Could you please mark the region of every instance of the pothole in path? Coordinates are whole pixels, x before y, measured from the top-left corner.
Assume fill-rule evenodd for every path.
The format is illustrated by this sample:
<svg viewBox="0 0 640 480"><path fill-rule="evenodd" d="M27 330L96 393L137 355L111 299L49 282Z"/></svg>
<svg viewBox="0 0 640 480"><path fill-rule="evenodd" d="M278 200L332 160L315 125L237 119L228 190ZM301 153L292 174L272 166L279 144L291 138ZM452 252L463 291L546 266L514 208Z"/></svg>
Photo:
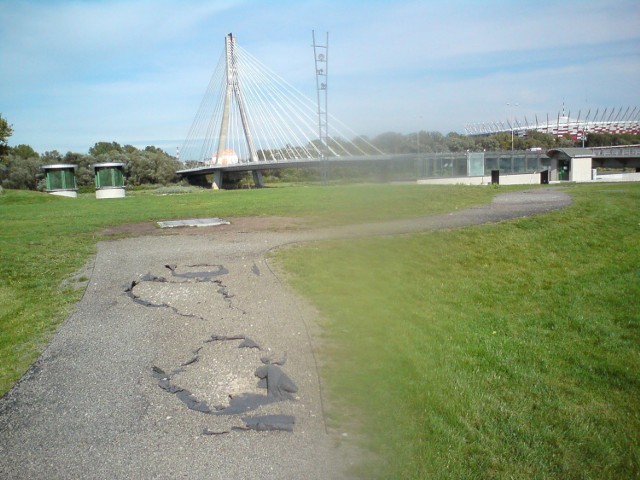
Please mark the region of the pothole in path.
<svg viewBox="0 0 640 480"><path fill-rule="evenodd" d="M173 395L189 409L205 414L217 416L234 416L245 415L242 419L245 423L244 427L210 430L205 428L203 435L212 435L229 432L233 430L256 430L260 431L277 430L292 431L295 417L288 415L276 415L246 416L251 412L265 406L288 400L296 400L297 386L282 368L286 361L286 354L277 357L271 354L265 355L256 342L242 335L221 336L213 335L205 344L192 352L178 368L170 372L154 366L151 373L158 381L158 386L166 392Z"/></svg>
<svg viewBox="0 0 640 480"><path fill-rule="evenodd" d="M233 300L234 296L229 290L220 277L228 274L228 270L222 265L213 265L204 264L187 266L165 265L170 274L168 278L148 273L133 281L125 290L135 303L143 306L156 308L160 307L171 308L177 315L202 318L206 313L224 308L236 309L239 313L244 314L243 310L236 308Z"/></svg>
<svg viewBox="0 0 640 480"><path fill-rule="evenodd" d="M163 307L171 309L177 314L182 316L203 318L222 309L227 310L230 306L226 293L220 291L221 287L216 283L198 283L194 284L181 282L177 283L169 282L140 282L135 284L126 292L134 302L142 306L156 308Z"/></svg>
<svg viewBox="0 0 640 480"><path fill-rule="evenodd" d="M239 345L245 340L241 340L208 342L200 348L197 359L171 378L172 382L177 384L193 393L196 397L204 401L214 409L220 407L227 407L231 398L247 393L259 394L260 393L254 373L261 354L257 349L249 348L239 348Z"/></svg>
<svg viewBox="0 0 640 480"><path fill-rule="evenodd" d="M289 400L296 400L297 386L282 369L287 359L286 354L277 356L261 347L258 342L243 334L233 335L213 335L185 355L184 359L172 369L154 366L151 372L160 388L177 399L188 409L220 419L243 416L244 426L228 428L229 421L216 423L227 425L223 428L211 430L207 426L202 434L213 435L238 430L255 430L262 431L277 430L292 431L296 418L290 415L275 414L252 416L247 414L266 406ZM206 320L204 311L218 310L222 307L245 313L234 305L234 296L220 278L229 273L225 266L203 264L179 266L166 264L167 277L148 274L135 281L125 290L134 302L149 308L167 308L180 316L194 317ZM253 274L260 275L258 267L254 264Z"/></svg>

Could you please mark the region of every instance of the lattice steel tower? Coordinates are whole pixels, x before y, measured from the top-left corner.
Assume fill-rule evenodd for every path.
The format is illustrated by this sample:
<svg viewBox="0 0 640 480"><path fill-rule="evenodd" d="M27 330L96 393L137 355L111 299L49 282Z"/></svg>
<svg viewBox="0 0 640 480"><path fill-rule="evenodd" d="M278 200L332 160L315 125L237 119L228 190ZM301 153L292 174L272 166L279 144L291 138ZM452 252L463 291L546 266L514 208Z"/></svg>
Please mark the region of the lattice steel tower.
<svg viewBox="0 0 640 480"><path fill-rule="evenodd" d="M321 156L326 156L329 151L328 134L328 84L327 80L328 76L328 49L329 35L327 31L325 45L318 45L316 42L315 33L312 29L312 34L315 64L316 76L317 98L318 128Z"/></svg>

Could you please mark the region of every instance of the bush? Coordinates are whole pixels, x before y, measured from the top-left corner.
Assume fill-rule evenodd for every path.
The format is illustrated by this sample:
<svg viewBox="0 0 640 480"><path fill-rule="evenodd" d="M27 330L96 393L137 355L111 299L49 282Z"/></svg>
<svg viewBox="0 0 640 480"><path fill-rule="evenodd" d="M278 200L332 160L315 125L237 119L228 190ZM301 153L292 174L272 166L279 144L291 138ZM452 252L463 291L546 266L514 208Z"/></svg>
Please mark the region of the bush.
<svg viewBox="0 0 640 480"><path fill-rule="evenodd" d="M42 164L40 158L36 157L25 159L10 153L3 161L3 168L0 169L0 185L5 188L10 189L23 189L36 190L38 186L38 182L42 177L42 172L40 168Z"/></svg>

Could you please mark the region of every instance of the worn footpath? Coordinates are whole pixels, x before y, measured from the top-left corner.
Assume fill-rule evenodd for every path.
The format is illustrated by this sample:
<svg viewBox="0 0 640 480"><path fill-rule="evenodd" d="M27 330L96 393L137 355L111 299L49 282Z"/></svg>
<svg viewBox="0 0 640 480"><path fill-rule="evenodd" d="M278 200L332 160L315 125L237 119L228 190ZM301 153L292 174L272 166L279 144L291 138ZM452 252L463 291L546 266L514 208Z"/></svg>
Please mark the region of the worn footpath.
<svg viewBox="0 0 640 480"><path fill-rule="evenodd" d="M313 230L254 231L231 225L165 235L153 234L98 243L98 251L88 268L90 277L85 294L38 361L0 403L0 477L20 479L113 478L163 478L330 479L349 478L351 467L360 460L349 433L327 429L314 346L316 312L282 283L264 254L281 245L340 237L401 234L491 222L550 211L570 204L570 197L557 188L499 195L492 204L441 215L386 223Z"/></svg>

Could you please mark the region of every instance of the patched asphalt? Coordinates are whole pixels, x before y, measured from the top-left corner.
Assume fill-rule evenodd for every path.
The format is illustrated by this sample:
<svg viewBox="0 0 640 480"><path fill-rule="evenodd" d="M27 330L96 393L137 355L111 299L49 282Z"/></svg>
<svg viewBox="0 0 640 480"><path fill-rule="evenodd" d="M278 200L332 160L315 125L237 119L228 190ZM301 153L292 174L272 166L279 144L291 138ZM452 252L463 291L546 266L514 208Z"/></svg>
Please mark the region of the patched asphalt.
<svg viewBox="0 0 640 480"><path fill-rule="evenodd" d="M349 470L360 457L347 432L329 430L325 421L322 390L314 351L315 311L281 282L264 254L282 245L333 238L410 233L487 223L551 211L571 204L570 198L562 189L546 188L498 195L492 204L435 216L376 224L287 232L238 232L147 236L99 242L97 254L89 266L90 279L83 297L37 362L0 402L0 477L13 479L130 478L160 478L329 479L349 478Z"/></svg>

